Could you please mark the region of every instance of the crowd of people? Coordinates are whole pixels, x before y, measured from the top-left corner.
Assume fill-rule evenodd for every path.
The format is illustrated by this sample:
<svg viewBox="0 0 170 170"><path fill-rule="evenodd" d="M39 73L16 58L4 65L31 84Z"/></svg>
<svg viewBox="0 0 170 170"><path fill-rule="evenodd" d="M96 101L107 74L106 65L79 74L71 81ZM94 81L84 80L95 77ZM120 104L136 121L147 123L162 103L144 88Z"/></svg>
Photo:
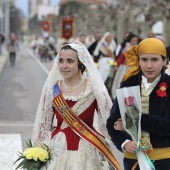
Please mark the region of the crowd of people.
<svg viewBox="0 0 170 170"><path fill-rule="evenodd" d="M58 39L51 35L50 35L46 37L39 37L35 36L31 38L30 43L30 45L34 53L35 54L39 56L41 61L53 61L62 45L76 41L76 40L81 42L88 50L96 65L111 98L111 99L115 99L116 95L116 89L119 88L121 79L122 79L124 74L127 70L128 68L126 65L125 52L131 47L138 44L141 40L141 38L137 35L131 32L126 32L124 35L124 40L119 45L116 40L116 39L111 32L101 33L103 32L97 31L94 35L92 34L87 35L83 34L81 34L78 36L73 37L68 40L62 39ZM163 36L157 36L155 35L151 32L149 32L146 38L149 38L154 37L164 42L164 40ZM169 47L167 46L166 50L169 57ZM169 69L167 69L167 74L169 71Z"/></svg>
<svg viewBox="0 0 170 170"><path fill-rule="evenodd" d="M112 33L108 32L104 33L97 31L94 35L92 34L87 35L83 34L76 36L76 35L68 40L57 38L53 35L43 36L31 36L27 41L27 45L31 47L35 55L39 56L40 60L45 62L54 60L61 46L68 43L71 43L77 40L81 42L88 50L97 66L100 73L107 89L111 98L114 99L116 96L115 90L120 86L120 81L127 69L126 64L125 54L126 50L130 48L131 46L136 45L142 40L139 36L131 32L126 32L124 35L124 40L119 45ZM146 39L147 38L154 37L161 40L164 44L165 38L161 35L156 35L152 32L148 32ZM15 35L15 44L19 43L18 42L16 35L12 32L9 37L9 41L7 43L7 47L9 50L9 43L11 40L11 34L13 34L13 38ZM5 40L3 34L0 34L0 52ZM168 65L170 55L170 47L169 44L166 48L168 59L167 63ZM17 44L15 45L15 54L18 50ZM170 67L168 66L167 73L169 73Z"/></svg>

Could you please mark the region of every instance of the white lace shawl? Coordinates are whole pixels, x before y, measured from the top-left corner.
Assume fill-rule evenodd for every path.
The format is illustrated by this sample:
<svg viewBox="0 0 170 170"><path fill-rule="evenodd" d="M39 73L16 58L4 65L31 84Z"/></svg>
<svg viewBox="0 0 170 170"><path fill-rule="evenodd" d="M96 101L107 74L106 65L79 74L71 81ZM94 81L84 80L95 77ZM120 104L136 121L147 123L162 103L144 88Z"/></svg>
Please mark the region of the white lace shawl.
<svg viewBox="0 0 170 170"><path fill-rule="evenodd" d="M43 88L38 107L34 125L33 129L32 138L31 138L34 145L39 145L45 142L47 145L51 138L51 130L52 122L54 114L52 103L53 101L53 88L57 81L59 81L63 79L60 73L58 66L59 54L55 57L55 61L53 67L50 72ZM71 47L77 51L79 60L85 65L86 69L86 75L89 80L96 99L98 104L98 115L97 119L100 121L96 121L100 131L101 131L104 136L110 138L107 131L106 126L106 121L109 116L110 111L112 104L112 102L104 84L98 71L88 51L84 46L84 45L77 41L70 44L69 44Z"/></svg>

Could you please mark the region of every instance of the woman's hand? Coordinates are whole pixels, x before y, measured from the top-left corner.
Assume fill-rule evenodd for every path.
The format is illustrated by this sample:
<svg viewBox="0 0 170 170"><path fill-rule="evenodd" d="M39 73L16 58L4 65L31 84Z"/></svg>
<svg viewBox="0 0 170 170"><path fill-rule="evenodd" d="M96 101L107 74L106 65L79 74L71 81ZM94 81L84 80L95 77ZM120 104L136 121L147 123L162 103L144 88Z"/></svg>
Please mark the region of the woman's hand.
<svg viewBox="0 0 170 170"><path fill-rule="evenodd" d="M136 152L136 148L137 144L136 141L129 141L124 145L124 149L129 152L131 153L135 153Z"/></svg>
<svg viewBox="0 0 170 170"><path fill-rule="evenodd" d="M117 130L125 131L123 126L122 119L120 117L114 124L114 128Z"/></svg>

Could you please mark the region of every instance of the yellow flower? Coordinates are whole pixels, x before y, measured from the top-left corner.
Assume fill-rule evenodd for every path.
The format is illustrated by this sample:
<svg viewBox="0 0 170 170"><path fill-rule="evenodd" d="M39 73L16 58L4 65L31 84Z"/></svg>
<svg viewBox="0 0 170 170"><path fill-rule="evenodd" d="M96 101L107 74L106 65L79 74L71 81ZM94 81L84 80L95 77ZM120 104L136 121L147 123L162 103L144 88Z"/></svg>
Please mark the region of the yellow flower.
<svg viewBox="0 0 170 170"><path fill-rule="evenodd" d="M23 155L28 159L32 159L33 153L33 148L28 148L24 151Z"/></svg>
<svg viewBox="0 0 170 170"><path fill-rule="evenodd" d="M116 66L117 65L116 61L110 60L112 61L109 61L110 66Z"/></svg>
<svg viewBox="0 0 170 170"><path fill-rule="evenodd" d="M39 158L41 161L46 162L47 161L45 156L44 155L40 155Z"/></svg>
<svg viewBox="0 0 170 170"><path fill-rule="evenodd" d="M38 153L34 153L33 158L36 162L37 161L39 157L39 154Z"/></svg>
<svg viewBox="0 0 170 170"><path fill-rule="evenodd" d="M37 147L33 148L28 148L24 151L23 155L28 159L34 159L36 162L38 159L44 162L46 162L48 158L49 158L48 153L45 149Z"/></svg>
<svg viewBox="0 0 170 170"><path fill-rule="evenodd" d="M21 169L32 169L32 168L34 164L34 168L37 169L42 168L40 167L46 166L47 161L49 161L51 156L50 151L48 146L44 144L43 147L44 148L37 147L33 147L31 140L30 138L28 142L26 142L26 143L28 147L23 153L19 152L19 157L14 163L14 164L20 160L22 159L21 163L17 166L16 170L20 168Z"/></svg>
<svg viewBox="0 0 170 170"><path fill-rule="evenodd" d="M95 65L98 69L98 63L96 62L94 62Z"/></svg>

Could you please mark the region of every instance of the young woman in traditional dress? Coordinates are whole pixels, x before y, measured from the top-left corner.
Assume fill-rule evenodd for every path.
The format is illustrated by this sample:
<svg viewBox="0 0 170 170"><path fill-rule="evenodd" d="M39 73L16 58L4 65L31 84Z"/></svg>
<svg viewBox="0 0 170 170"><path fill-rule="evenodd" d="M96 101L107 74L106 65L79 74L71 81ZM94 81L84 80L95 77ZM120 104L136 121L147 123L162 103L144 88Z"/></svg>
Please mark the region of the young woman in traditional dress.
<svg viewBox="0 0 170 170"><path fill-rule="evenodd" d="M51 151L51 160L47 165L47 170L113 170L111 169L119 170L120 168L119 164L111 151L110 146L106 144L106 138L108 137L106 127L106 121L109 116L112 103L107 91L91 56L83 44L77 41L76 42L62 46L56 58L52 69L47 79L43 89L38 109L32 136L32 142L36 145L40 145L44 143L48 145Z"/></svg>

